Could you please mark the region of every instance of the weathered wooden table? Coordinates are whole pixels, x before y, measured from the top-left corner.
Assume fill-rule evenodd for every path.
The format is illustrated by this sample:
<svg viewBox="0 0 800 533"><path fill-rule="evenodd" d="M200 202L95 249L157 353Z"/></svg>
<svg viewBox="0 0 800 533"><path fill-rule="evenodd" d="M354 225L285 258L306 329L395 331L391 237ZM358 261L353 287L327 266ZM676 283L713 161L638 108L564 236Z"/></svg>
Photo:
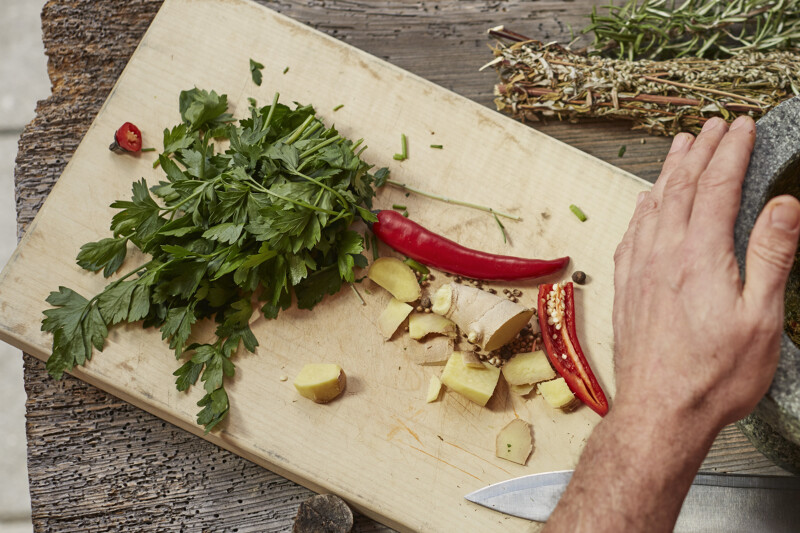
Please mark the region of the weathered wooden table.
<svg viewBox="0 0 800 533"><path fill-rule="evenodd" d="M75 379L50 380L41 361L25 355L28 456L33 523L36 531L177 530L206 531L284 531L290 528L297 507L311 492ZM330 0L294 1L262 1L263 4L485 105L492 106L493 72L478 73L478 68L491 59L485 29L501 24L542 40L569 40L569 26L580 28L595 1L452 0L439 2ZM37 106L37 117L22 134L15 176L19 233L25 230L74 151L160 5L160 0L50 0L42 12L43 36L54 94ZM590 122L579 126L556 122L533 125L546 133L653 182L669 140L645 137L624 123ZM704 469L736 472L783 473L754 449L735 427L724 429L705 462ZM358 516L355 531L387 531L385 527ZM623 158L617 157L622 144L628 146Z"/></svg>

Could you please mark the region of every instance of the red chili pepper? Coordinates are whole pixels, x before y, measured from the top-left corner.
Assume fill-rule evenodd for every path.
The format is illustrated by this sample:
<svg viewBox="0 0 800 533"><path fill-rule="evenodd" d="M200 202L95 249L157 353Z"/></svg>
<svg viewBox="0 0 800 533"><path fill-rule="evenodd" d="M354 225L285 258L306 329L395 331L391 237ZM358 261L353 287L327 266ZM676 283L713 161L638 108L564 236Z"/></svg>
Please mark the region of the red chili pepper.
<svg viewBox="0 0 800 533"><path fill-rule="evenodd" d="M583 353L576 334L573 283L568 282L559 284L543 284L539 285L538 306L538 318L547 355L558 373L563 377L574 394L594 411L603 417L608 411L608 402Z"/></svg>
<svg viewBox="0 0 800 533"><path fill-rule="evenodd" d="M130 152L139 152L142 147L142 136L140 131L137 126L129 122L125 122L115 133L114 138L114 142L110 145L109 149L113 151L121 153Z"/></svg>
<svg viewBox="0 0 800 533"><path fill-rule="evenodd" d="M538 260L491 254L467 248L432 232L395 211L384 210L377 213L378 221L372 225L372 232L393 249L421 263L455 274L475 279L490 280L512 280L542 277L562 270L569 263L569 256L553 260Z"/></svg>

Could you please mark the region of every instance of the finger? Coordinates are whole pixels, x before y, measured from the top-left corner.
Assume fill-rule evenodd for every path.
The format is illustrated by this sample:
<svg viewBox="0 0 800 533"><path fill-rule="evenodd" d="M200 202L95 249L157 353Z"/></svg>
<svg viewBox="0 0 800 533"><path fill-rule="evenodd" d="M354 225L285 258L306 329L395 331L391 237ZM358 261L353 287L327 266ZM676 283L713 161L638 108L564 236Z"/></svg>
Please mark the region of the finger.
<svg viewBox="0 0 800 533"><path fill-rule="evenodd" d="M673 140L671 147L662 167L659 177L651 191L651 192L659 202L665 186L671 173L677 168L689 151L695 139L694 136L688 133L679 133Z"/></svg>
<svg viewBox="0 0 800 533"><path fill-rule="evenodd" d="M733 230L740 203L742 185L748 166L755 139L755 122L748 116L741 116L735 120L727 134L723 138L706 169L701 175L699 179L690 221L690 232L714 243L723 243L731 249L733 248Z"/></svg>
<svg viewBox="0 0 800 533"><path fill-rule="evenodd" d="M614 274L615 297L620 297L622 292L627 285L631 268L631 261L633 253L636 218L637 214L635 210L628 227L621 241L617 247L614 256L615 267ZM650 193L643 191L637 196L637 208Z"/></svg>
<svg viewBox="0 0 800 533"><path fill-rule="evenodd" d="M765 309L772 305L782 305L787 278L793 263L800 234L800 202L792 196L785 195L772 199L761 212L752 230L746 254L746 279L743 293L745 301L757 309Z"/></svg>
<svg viewBox="0 0 800 533"><path fill-rule="evenodd" d="M651 253L659 217L659 211L661 207L663 191L672 173L679 167L690 151L695 139L691 134L681 133L675 137L660 174L649 195L643 197L637 207L637 212L634 218L634 239L637 243L633 247L635 251L632 261L636 263L643 263Z"/></svg>
<svg viewBox="0 0 800 533"><path fill-rule="evenodd" d="M727 131L727 125L724 120L714 117L706 122L703 129L694 142L689 152L678 166L670 175L668 181L664 186L662 206L660 211L659 224L661 231L680 236L684 234L690 218L695 196L697 182L701 174L707 167L721 140Z"/></svg>

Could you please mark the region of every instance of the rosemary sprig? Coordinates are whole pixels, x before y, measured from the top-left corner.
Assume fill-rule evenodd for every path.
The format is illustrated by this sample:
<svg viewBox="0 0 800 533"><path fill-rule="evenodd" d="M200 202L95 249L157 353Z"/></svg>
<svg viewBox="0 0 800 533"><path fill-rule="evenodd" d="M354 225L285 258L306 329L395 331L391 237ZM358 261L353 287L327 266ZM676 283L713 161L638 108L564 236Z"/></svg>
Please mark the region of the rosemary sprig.
<svg viewBox="0 0 800 533"><path fill-rule="evenodd" d="M774 0L629 0L619 6L609 3L600 14L595 7L590 16L591 24L582 30L584 34L593 32L595 39L589 53L622 59L663 59L689 56L711 58L728 57L740 52L765 51L794 48L800 45L800 3L794 1Z"/></svg>

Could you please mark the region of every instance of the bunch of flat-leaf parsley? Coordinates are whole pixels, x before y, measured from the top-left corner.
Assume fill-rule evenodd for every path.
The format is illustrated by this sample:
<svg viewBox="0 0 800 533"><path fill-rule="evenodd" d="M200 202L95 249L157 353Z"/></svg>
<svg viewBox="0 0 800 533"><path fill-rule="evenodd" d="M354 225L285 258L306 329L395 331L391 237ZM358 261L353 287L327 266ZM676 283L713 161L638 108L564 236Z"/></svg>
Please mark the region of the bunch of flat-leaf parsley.
<svg viewBox="0 0 800 533"><path fill-rule="evenodd" d="M46 365L54 379L91 358L93 348L102 350L111 325L142 320L143 327L159 327L165 340L185 362L175 373L177 389L183 391L201 379L205 392L196 421L208 431L225 417L230 407L223 380L235 373L231 358L241 345L251 352L259 344L248 326L256 298L264 303L260 311L270 319L291 304L293 292L299 308L310 309L346 282L354 282L354 267L366 267L363 236L349 228L355 220L376 221L370 210L375 188L383 185L389 172L383 168L371 175L371 166L359 158L363 148L324 126L311 106L288 107L277 102L260 108L251 100L250 117L235 123L227 110L227 96L196 89L181 92L179 103L183 123L164 131L164 149L157 159L167 178L150 189L144 179L133 184L132 199L111 204L118 210L111 222L112 237L83 245L77 258L80 267L110 276L122 266L130 243L152 259L106 286L101 293L89 299L64 286L46 299L55 308L45 311L41 329L54 333L52 353ZM215 343L186 345L194 323L206 317L217 321ZM223 152L216 152L211 139L228 139L231 145Z"/></svg>

